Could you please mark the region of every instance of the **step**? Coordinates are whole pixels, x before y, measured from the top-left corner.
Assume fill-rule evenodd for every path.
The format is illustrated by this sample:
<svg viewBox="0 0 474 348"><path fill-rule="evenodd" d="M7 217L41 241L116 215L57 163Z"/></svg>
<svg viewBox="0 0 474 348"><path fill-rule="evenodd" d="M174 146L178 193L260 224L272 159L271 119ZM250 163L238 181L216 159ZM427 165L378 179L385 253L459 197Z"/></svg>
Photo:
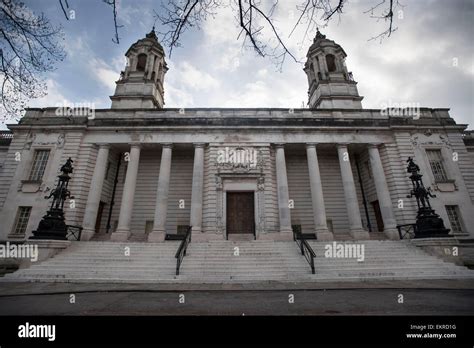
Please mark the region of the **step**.
<svg viewBox="0 0 474 348"><path fill-rule="evenodd" d="M315 260L316 275L312 274L308 264L294 241L285 242L265 241L232 241L218 240L213 242L191 243L183 260L179 276L175 276L176 264L175 254L181 242L150 243L129 241L125 242L73 242L69 248L50 259L5 276L5 280L77 282L191 282L204 283L249 282L272 280L289 281L361 281L373 279L453 279L474 278L473 272L464 267L445 262L405 242L372 240L363 242L345 241L339 244L364 244L364 262L359 262L353 258L324 258L325 246L331 242L308 241L317 255ZM234 256L234 247L239 247L239 256ZM130 256L125 255L125 250L130 250Z"/></svg>

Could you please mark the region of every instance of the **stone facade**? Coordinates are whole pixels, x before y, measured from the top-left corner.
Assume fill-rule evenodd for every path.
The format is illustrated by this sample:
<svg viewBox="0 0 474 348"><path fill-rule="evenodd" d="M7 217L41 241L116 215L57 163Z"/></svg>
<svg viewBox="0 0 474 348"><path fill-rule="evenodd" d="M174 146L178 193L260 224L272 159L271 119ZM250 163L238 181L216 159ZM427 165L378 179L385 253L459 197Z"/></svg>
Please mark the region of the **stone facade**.
<svg viewBox="0 0 474 348"><path fill-rule="evenodd" d="M94 110L93 117L86 113L61 116L55 108L29 109L18 125L8 125L13 135L3 154L0 176L0 239L26 239L37 226L49 203L44 197L54 186L60 165L70 156L75 162L70 186L74 201L66 205L67 224L83 226L82 240L101 237L117 241L133 239L163 242L166 234L175 234L192 225L194 240L226 239L230 213L226 207L230 193L249 192L254 200L254 234L256 239L286 240L291 238L292 225L300 225L303 233L315 233L319 240L345 239L398 238L397 225L415 222L416 202L408 197L411 187L405 163L409 156L414 157L424 175L425 185L433 188L437 196L432 202L433 207L457 237L474 237L474 166L471 134L463 135L467 125L457 125L446 109L421 108L417 117L387 115L383 110L362 109L355 83L343 63L345 54L342 48L319 33L310 49L305 69L310 85L310 109L225 109L215 108L163 109L163 80L166 67L163 51L152 32L132 46L127 55L130 62L117 85L111 109ZM42 178L29 180L36 150L50 150ZM438 150L445 175L444 181L434 176L427 150ZM19 207L32 207L25 233L16 233ZM452 228L446 205L456 210L460 226Z"/></svg>

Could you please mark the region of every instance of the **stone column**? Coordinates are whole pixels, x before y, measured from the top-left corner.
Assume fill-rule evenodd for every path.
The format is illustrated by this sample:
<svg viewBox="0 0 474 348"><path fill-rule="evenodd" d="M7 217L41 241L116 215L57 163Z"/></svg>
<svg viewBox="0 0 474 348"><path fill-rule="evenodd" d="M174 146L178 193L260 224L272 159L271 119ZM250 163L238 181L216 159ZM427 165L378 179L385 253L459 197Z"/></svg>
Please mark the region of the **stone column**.
<svg viewBox="0 0 474 348"><path fill-rule="evenodd" d="M129 158L123 192L120 211L118 226L115 232L111 236L111 241L126 241L130 235L131 232L130 227L132 215L138 170L140 155L140 144L132 144L130 149Z"/></svg>
<svg viewBox="0 0 474 348"><path fill-rule="evenodd" d="M102 190L105 177L108 160L110 146L107 144L101 144L99 147L94 170L90 186L82 224L83 228L81 236L81 240L90 240L95 233L95 227Z"/></svg>
<svg viewBox="0 0 474 348"><path fill-rule="evenodd" d="M354 239L370 239L368 232L363 229L360 213L358 200L348 153L347 144L337 144L337 148L339 159L344 192L346 203L351 235Z"/></svg>
<svg viewBox="0 0 474 348"><path fill-rule="evenodd" d="M321 73L322 79L325 80L327 79L326 72L327 70L325 66L324 67L325 57L322 55L317 57L319 57L319 59L317 59L319 67L319 69ZM323 63L323 58L321 57L324 57L324 61Z"/></svg>
<svg viewBox="0 0 474 348"><path fill-rule="evenodd" d="M153 242L164 241L166 233L166 221L168 201L168 196L170 179L172 151L172 144L162 144L162 151L160 169L158 180L157 193L156 199L153 230L148 237L148 241Z"/></svg>
<svg viewBox="0 0 474 348"><path fill-rule="evenodd" d="M130 65L130 71L136 71L137 63L138 61L136 56L135 56L131 58L129 63Z"/></svg>
<svg viewBox="0 0 474 348"><path fill-rule="evenodd" d="M147 57L147 61L146 68L147 74L146 79L151 79L151 75L153 71L154 66L154 62L155 56L151 55L153 54L148 54Z"/></svg>
<svg viewBox="0 0 474 348"><path fill-rule="evenodd" d="M190 224L192 227L192 232L202 232L202 216L203 206L202 208L203 200L203 190L204 168L204 148L205 144L195 144L194 164L193 169L192 189L191 204Z"/></svg>
<svg viewBox="0 0 474 348"><path fill-rule="evenodd" d="M390 195L388 188L382 163L377 145L369 144L368 147L368 151L375 187L384 224L384 233L391 239L399 239L399 235L396 226L397 225Z"/></svg>
<svg viewBox="0 0 474 348"><path fill-rule="evenodd" d="M291 217L289 205L289 196L287 176L285 157L284 148L284 144L276 144L276 155L275 153L276 161L277 192L278 198L279 218L281 239L291 239L292 237Z"/></svg>
<svg viewBox="0 0 474 348"><path fill-rule="evenodd" d="M310 181L310 185L312 201L312 205L314 218L315 232L318 240L322 241L333 240L334 238L333 233L328 230L326 218L325 206L318 160L316 146L316 144L307 144L306 147L308 166Z"/></svg>
<svg viewBox="0 0 474 348"><path fill-rule="evenodd" d="M319 57L321 57L321 61L323 68L324 66L324 70L326 77L326 79L330 80L329 75L329 71L327 63L326 56L325 54L324 54Z"/></svg>

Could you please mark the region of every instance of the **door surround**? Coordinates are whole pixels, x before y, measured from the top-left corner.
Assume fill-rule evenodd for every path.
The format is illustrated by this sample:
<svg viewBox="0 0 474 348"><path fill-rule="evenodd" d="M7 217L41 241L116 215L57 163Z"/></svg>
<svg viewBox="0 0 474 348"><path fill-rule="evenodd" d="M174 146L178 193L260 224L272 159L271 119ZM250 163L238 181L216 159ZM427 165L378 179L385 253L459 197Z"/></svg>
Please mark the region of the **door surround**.
<svg viewBox="0 0 474 348"><path fill-rule="evenodd" d="M226 229L227 225L226 213L227 215L227 192L254 192L254 210L255 232L256 239L259 239L260 234L265 232L265 209L264 204L265 200L264 191L264 180L262 175L241 175L221 174L216 176L217 195L216 218L216 225L217 233L222 235L225 240L227 233Z"/></svg>

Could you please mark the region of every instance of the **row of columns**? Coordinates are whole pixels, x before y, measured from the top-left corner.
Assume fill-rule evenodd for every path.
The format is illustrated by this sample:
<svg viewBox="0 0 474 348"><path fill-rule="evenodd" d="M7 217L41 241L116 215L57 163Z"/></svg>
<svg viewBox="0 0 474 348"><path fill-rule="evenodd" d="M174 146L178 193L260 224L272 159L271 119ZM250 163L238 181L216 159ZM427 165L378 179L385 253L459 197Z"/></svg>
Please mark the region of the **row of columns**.
<svg viewBox="0 0 474 348"><path fill-rule="evenodd" d="M355 239L369 239L369 233L363 228L355 184L348 151L347 144L337 144L337 149L349 223L349 229L351 236ZM333 232L328 230L323 192L316 147L316 143L308 143L306 147L314 221L315 231L318 240L334 240ZM384 224L384 233L391 239L398 239L395 216L379 152L377 145L369 144L368 151L377 195ZM280 229L281 234L286 235L291 228L291 218L284 148L284 144L276 144L275 154L276 162L277 186Z"/></svg>
<svg viewBox="0 0 474 348"><path fill-rule="evenodd" d="M131 232L130 228L140 156L141 144L131 144L127 169L123 191L118 224L116 231L112 233L111 240L118 241L124 241L128 239ZM166 233L166 220L172 156L172 144L163 144L159 176L158 180L153 229L147 239L152 242L163 241ZM82 240L88 240L95 234L95 225L108 159L109 145L100 145L96 163L90 187L83 223ZM193 228L193 232L200 232L202 228L202 212L204 165L204 144L195 144L195 149L193 173L190 224Z"/></svg>
<svg viewBox="0 0 474 348"><path fill-rule="evenodd" d="M337 144L337 149L349 223L350 233L354 239L369 239L369 233L363 228L347 144ZM333 234L328 228L327 224L325 206L317 153L317 143L308 143L306 147L315 230L318 240L333 240ZM153 229L148 238L149 242L163 241L166 233L166 220L171 169L172 149L172 144L163 144L160 169L158 180ZM140 155L140 144L132 144L131 146L119 217L118 227L111 237L112 240L122 241L127 240L130 235L130 228ZM390 239L398 238L395 216L377 145L369 145L368 150L376 191L384 224L384 231ZM83 223L83 239L89 240L95 232L95 225L109 154L109 145L100 145L87 201ZM292 233L288 183L284 148L284 144L275 144L275 151L278 206L279 213L280 233L283 239L290 239ZM195 144L192 187L190 223L193 228L193 232L201 232L202 226L202 212L204 169L204 144Z"/></svg>

